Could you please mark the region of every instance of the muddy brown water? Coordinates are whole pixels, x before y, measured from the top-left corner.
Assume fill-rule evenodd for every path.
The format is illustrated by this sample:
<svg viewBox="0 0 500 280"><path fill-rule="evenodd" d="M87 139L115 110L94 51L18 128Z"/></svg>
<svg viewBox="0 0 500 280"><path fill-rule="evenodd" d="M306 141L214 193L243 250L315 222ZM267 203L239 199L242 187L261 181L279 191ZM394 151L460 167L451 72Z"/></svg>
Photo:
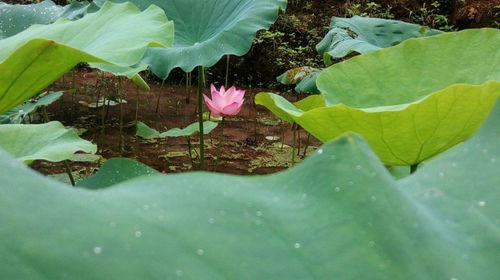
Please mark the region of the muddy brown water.
<svg viewBox="0 0 500 280"><path fill-rule="evenodd" d="M117 96L118 79L111 77L98 78L94 72L80 72L75 75L77 93L65 93L62 99L48 107L49 120L57 120L80 131L81 137L97 144L100 160L92 163L72 162L72 170L83 177L94 173L102 163L111 158L124 157L135 159L163 173L175 173L196 170L198 165L197 152L199 140L198 134L191 137L193 156L191 160L188 154L188 145L185 137L146 140L136 136L135 120L141 121L161 132L177 127L182 128L196 121L196 89L193 85L190 89L189 99L184 85L162 85L150 83L151 91L140 91L138 96L136 86L127 80L122 80L122 98L128 102L122 104L123 128L120 134L120 105L107 107L93 108L87 105L104 96ZM220 141L220 126L205 137L205 158L206 170L224 173L245 175L275 173L291 166L292 125L282 122L265 108L254 104L253 100L256 93L267 90L261 89L246 89L245 102L241 111L237 116L226 118L223 141ZM308 135L304 130L299 130L298 135L296 160L300 161L322 143L309 136L309 147L304 154ZM53 163L37 160L31 167L45 174L65 173L63 163ZM72 73L52 85L51 90L58 90L72 87ZM284 94L286 98L293 101L300 97L290 94ZM222 154L217 162L218 146ZM160 100L157 113L156 107L159 94ZM278 140L269 140L272 136Z"/></svg>

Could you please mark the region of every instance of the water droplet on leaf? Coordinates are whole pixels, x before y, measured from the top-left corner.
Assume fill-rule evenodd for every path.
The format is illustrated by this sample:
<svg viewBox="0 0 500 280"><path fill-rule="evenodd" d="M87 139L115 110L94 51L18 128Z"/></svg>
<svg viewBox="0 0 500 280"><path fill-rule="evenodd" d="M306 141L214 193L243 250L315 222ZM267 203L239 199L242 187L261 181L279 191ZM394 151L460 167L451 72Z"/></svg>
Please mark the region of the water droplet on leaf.
<svg viewBox="0 0 500 280"><path fill-rule="evenodd" d="M102 250L102 248L100 247L95 247L93 250L95 254L101 254Z"/></svg>

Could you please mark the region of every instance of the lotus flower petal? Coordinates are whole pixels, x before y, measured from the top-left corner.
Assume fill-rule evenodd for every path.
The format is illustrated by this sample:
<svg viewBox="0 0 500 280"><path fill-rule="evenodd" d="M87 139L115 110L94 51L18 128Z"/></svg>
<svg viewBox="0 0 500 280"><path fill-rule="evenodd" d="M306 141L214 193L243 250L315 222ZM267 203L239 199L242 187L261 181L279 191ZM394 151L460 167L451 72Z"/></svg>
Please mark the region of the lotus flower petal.
<svg viewBox="0 0 500 280"><path fill-rule="evenodd" d="M241 109L241 105L239 103L235 102L223 108L222 113L225 115L235 115L239 113Z"/></svg>
<svg viewBox="0 0 500 280"><path fill-rule="evenodd" d="M204 96L203 94L204 100L207 106L214 116L220 116L221 111L218 109L217 105L213 103L213 102L209 97L204 94Z"/></svg>

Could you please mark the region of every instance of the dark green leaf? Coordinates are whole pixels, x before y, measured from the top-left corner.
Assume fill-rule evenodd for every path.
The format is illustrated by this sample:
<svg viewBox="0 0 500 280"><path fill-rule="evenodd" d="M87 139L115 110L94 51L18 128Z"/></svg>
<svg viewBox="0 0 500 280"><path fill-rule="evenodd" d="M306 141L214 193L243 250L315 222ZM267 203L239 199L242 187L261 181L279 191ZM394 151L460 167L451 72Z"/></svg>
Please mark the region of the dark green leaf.
<svg viewBox="0 0 500 280"><path fill-rule="evenodd" d="M149 176L159 174L159 172L139 162L126 158L113 158L104 163L96 174L79 182L76 186L91 189L103 189L123 182L145 176Z"/></svg>
<svg viewBox="0 0 500 280"><path fill-rule="evenodd" d="M354 51L361 54L365 54L371 52L384 48L394 46L408 39L436 35L442 33L442 31L427 28L424 30L422 26L395 20L354 16L350 18L333 17L330 27L331 29L322 41L317 46L317 51L324 56L324 54L336 58L343 57Z"/></svg>
<svg viewBox="0 0 500 280"><path fill-rule="evenodd" d="M160 48L150 48L147 53L142 63L149 65L154 73L161 78L165 79L173 68L180 68L186 72L191 72L195 67L200 66L210 67L219 61L226 54L242 56L248 52L258 30L267 29L276 19L280 10L286 8L286 0L207 0L201 1L197 0L130 0L143 10L153 4L162 8L169 19L173 20L175 24L175 39L173 47L168 49ZM112 0L115 2L125 2L129 0ZM99 0L94 2L99 4L105 1Z"/></svg>
<svg viewBox="0 0 500 280"><path fill-rule="evenodd" d="M62 90L57 92L53 92L46 94L42 95L34 100L30 100L10 110L5 113L0 115L0 124L20 124L25 116L31 113L36 110L40 106L47 106L51 104L61 98L64 92Z"/></svg>

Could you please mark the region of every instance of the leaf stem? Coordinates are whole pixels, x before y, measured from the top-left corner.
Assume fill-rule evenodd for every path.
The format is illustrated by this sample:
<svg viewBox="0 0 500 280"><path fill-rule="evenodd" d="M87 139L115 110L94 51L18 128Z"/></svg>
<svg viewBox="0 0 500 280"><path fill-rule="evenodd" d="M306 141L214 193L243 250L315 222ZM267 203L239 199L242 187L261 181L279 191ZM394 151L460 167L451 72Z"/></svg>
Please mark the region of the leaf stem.
<svg viewBox="0 0 500 280"><path fill-rule="evenodd" d="M199 146L199 158L200 156L199 165L199 170L204 170L205 168L204 157L204 142L203 115L203 90L205 82L204 71L204 70L203 66L198 66L198 93L197 97L198 107L198 116L200 141Z"/></svg>
<svg viewBox="0 0 500 280"><path fill-rule="evenodd" d="M302 158L305 158L307 151L308 148L310 144L310 140L311 134L308 133L306 143L303 151Z"/></svg>
<svg viewBox="0 0 500 280"><path fill-rule="evenodd" d="M65 160L64 163L66 171L70 180L72 186L75 186L75 181L69 164L68 160Z"/></svg>
<svg viewBox="0 0 500 280"><path fill-rule="evenodd" d="M193 169L194 167L194 163L192 155L192 148L190 136L187 136L186 139L188 147L188 153L191 163Z"/></svg>
<svg viewBox="0 0 500 280"><path fill-rule="evenodd" d="M410 168L410 174L412 174L417 171L418 165L419 164L413 164L415 165L411 165Z"/></svg>
<svg viewBox="0 0 500 280"><path fill-rule="evenodd" d="M119 108L120 113L119 122L119 128L120 138L120 142L119 147L120 145L120 151L123 152L124 150L124 145L123 126L123 116L124 118L123 109L123 102L122 89L123 91L122 79L119 75L118 78L118 88Z"/></svg>
<svg viewBox="0 0 500 280"><path fill-rule="evenodd" d="M296 139L297 129L297 125L295 122L292 126L293 133L292 146L292 158L291 165L294 166L295 164L295 153Z"/></svg>
<svg viewBox="0 0 500 280"><path fill-rule="evenodd" d="M138 120L139 105L140 97L140 90L139 86L136 86L137 93L136 98L136 104L135 119L136 124Z"/></svg>
<svg viewBox="0 0 500 280"><path fill-rule="evenodd" d="M43 114L44 123L48 123L49 121L49 119L47 111L47 106L42 106L42 116Z"/></svg>
<svg viewBox="0 0 500 280"><path fill-rule="evenodd" d="M160 90L159 89L158 96L156 106L155 112L158 113L159 109L160 100L162 91L165 81L165 79L163 79L161 83Z"/></svg>

